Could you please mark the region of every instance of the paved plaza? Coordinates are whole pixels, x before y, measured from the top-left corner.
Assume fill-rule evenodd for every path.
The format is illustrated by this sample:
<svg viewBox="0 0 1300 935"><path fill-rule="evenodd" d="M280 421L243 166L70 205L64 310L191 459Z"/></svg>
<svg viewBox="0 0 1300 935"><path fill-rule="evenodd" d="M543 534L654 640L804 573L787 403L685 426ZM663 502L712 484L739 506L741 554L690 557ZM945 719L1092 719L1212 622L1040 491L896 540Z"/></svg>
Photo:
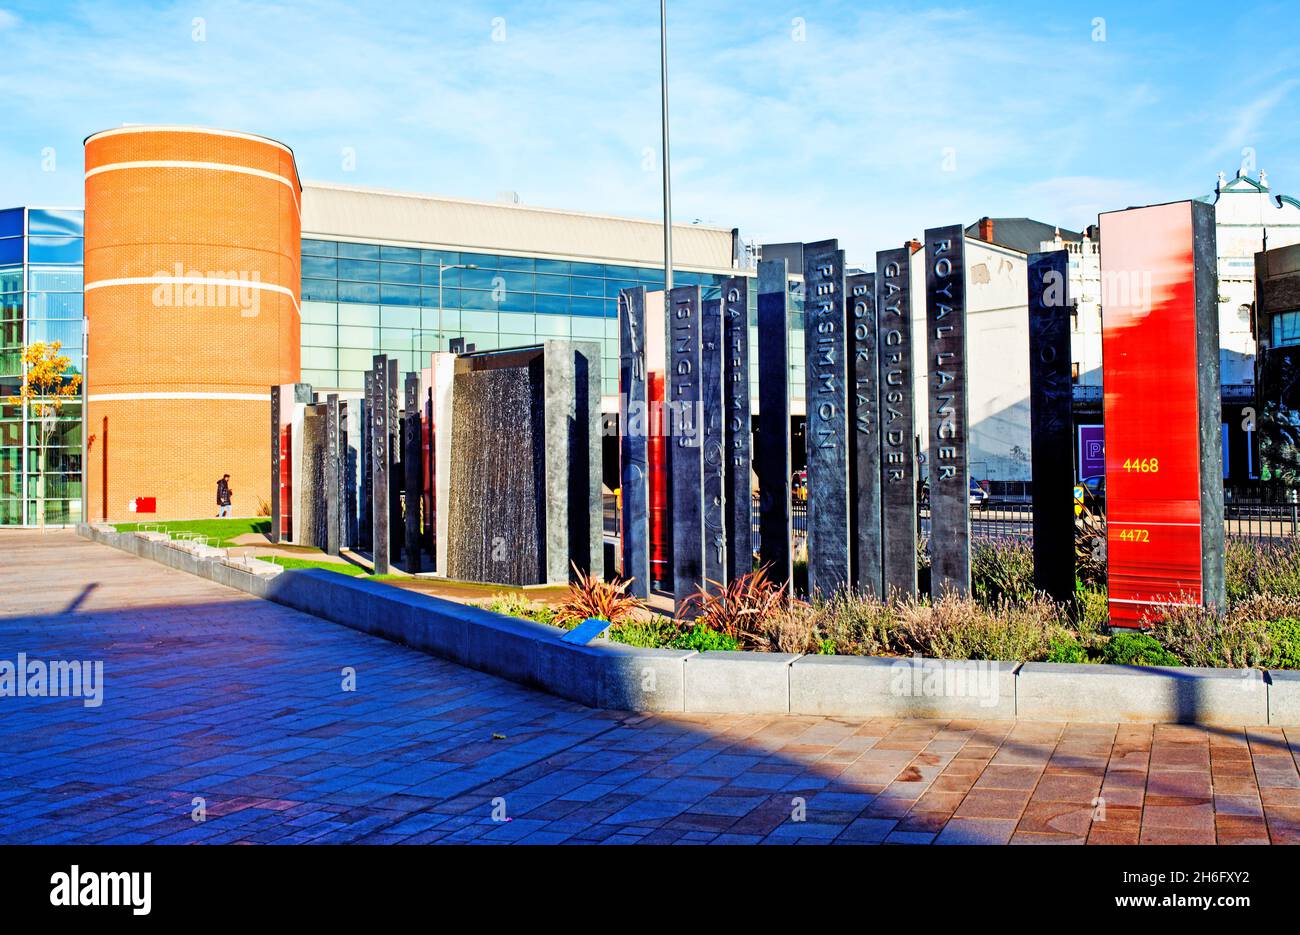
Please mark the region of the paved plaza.
<svg viewBox="0 0 1300 935"><path fill-rule="evenodd" d="M13 843L453 843L1300 843L1300 729L1211 729L1173 726L716 716L649 716L589 709L90 543L66 531L0 533L0 660L103 660L103 705L91 709L76 698L0 697L0 842ZM355 691L343 690L347 672L355 672Z"/></svg>

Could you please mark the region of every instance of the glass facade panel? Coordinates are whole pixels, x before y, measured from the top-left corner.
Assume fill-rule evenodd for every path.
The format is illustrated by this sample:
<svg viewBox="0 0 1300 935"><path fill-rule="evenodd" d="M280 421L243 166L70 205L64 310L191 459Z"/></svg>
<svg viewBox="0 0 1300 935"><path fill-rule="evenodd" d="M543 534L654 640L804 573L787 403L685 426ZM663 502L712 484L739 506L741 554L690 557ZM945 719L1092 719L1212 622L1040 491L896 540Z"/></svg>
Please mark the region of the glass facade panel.
<svg viewBox="0 0 1300 935"><path fill-rule="evenodd" d="M23 344L60 342L60 354L69 358L69 373L83 372L82 312L83 212L78 210L18 208L0 212L0 288L0 525L63 525L81 520L81 455L82 431L80 398L63 403L53 421L44 419L37 405L50 406L48 402L22 406L7 403L8 397L19 393L24 380Z"/></svg>
<svg viewBox="0 0 1300 935"><path fill-rule="evenodd" d="M83 259L83 239L79 237L64 237L43 236L28 238L28 262L33 263L43 263L60 264L81 263Z"/></svg>
<svg viewBox="0 0 1300 935"><path fill-rule="evenodd" d="M570 337L599 340L602 348L603 393L617 393L617 294L622 288L662 283L662 270L555 259L305 239L303 243L303 320L304 380L309 369L316 379L332 372L337 382L320 385L358 388L375 352L397 355L403 370L428 364L423 355L446 346L449 338L460 337L482 350L531 344L545 337ZM718 296L721 276L675 272L678 284L701 284L709 295ZM338 323L333 341L312 325ZM307 350L336 348L336 363L327 355Z"/></svg>

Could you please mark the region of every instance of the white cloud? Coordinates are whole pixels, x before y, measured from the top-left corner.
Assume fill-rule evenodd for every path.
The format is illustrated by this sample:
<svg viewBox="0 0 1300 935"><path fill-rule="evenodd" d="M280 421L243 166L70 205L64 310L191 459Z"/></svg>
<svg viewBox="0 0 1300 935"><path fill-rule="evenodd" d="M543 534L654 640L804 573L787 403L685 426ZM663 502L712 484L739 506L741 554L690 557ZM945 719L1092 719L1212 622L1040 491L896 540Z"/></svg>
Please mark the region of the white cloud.
<svg viewBox="0 0 1300 935"><path fill-rule="evenodd" d="M295 148L303 178L484 198L506 189L519 191L526 203L654 217L660 211L658 10L593 2L473 5L391 0L376 9L339 0L262 4L244 0L214 0L199 9L173 0L142 16L121 0L90 5L24 27L24 38L0 59L0 84L13 132L0 145L0 203L80 200L80 140L94 130L129 122L185 122L234 127L274 136ZM1090 42L1088 29L1052 28L1012 14L947 8L867 9L828 0L801 8L807 41L793 41L788 9L756 0L741 18L718 6L670 8L670 67L676 217L739 226L747 239L776 240L838 236L857 263L932 226L1021 213L1076 228L1100 210L1203 193L1217 168L1207 158L1226 132L1188 104L1176 45L1153 33L1145 46ZM1219 111L1246 127L1267 128L1282 99L1261 95L1254 109L1220 101ZM40 173L36 155L47 146L59 151L59 173ZM195 11L206 18L206 42L190 41ZM342 171L342 148L356 150L356 171ZM494 16L505 17L506 42L493 42ZM955 171L942 170L946 150L955 156ZM77 62L77 68L48 68L49 61Z"/></svg>

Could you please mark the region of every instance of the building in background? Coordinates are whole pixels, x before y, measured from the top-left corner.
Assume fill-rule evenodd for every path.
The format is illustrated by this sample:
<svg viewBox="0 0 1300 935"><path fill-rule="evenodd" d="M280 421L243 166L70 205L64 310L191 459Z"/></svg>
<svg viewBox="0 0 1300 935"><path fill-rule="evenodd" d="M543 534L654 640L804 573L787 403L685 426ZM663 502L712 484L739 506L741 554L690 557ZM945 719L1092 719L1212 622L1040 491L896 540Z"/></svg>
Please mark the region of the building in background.
<svg viewBox="0 0 1300 935"><path fill-rule="evenodd" d="M603 412L617 413L618 352L617 301L619 290L640 285L652 290L663 286L661 222L525 206L514 202L483 202L309 182L303 191L302 292L303 298L302 379L319 389L359 395L374 353L397 357L402 372L428 367L428 353L447 349L449 339L461 337L480 350L526 345L550 338L593 340L602 344ZM677 223L674 227L674 285L701 285L707 297L719 297L721 281L735 272L744 255L737 230Z"/></svg>
<svg viewBox="0 0 1300 935"><path fill-rule="evenodd" d="M299 188L289 148L249 134L188 128L127 127L87 140L87 193L90 210L89 354L88 519L120 519L153 507L159 516L206 516L216 476L236 475L236 514L254 515L268 496L260 411L272 383L304 381L319 390L357 396L374 354L393 355L403 371L415 371L457 337L483 351L565 337L599 341L603 350L603 411L617 412L617 294L628 286L662 286L661 222L520 205L517 198L487 202L315 183ZM970 330L971 472L998 494L1026 494L1029 477L1026 254L1063 248L1070 256L1076 424L1101 423L1101 309L1105 293L1095 227L1078 233L1028 218L982 218L966 228ZM1213 193L1218 229L1225 451L1233 483L1258 479L1258 459L1248 429L1255 402L1254 253L1300 240L1300 201L1270 195L1266 179L1239 174ZM61 340L77 371L82 370L82 213L78 210L19 209L0 213L0 391L7 397L21 381L21 347L38 340ZM677 285L701 285L705 298L716 298L727 275L754 275L753 259L787 257L792 311L790 358L795 467L802 466L803 381L802 243L766 244L751 256L734 228L677 224L674 236ZM31 427L16 405L0 407L0 525L36 524ZM82 518L80 406L67 406L50 455L48 522L74 522ZM914 327L924 335L923 267L914 262ZM924 341L916 345L919 400L925 393ZM211 287L232 289L221 310L210 306ZM918 405L918 436L925 438L925 405ZM755 354L750 378L757 407Z"/></svg>
<svg viewBox="0 0 1300 935"><path fill-rule="evenodd" d="M0 525L39 525L41 507L48 525L79 522L82 515L81 416L79 399L65 404L50 435L43 472L39 463L39 427L31 421L28 409L8 402L19 390L25 380L24 347L37 342L62 342L61 353L71 359L70 373L83 373L83 213L80 209L23 207L0 211ZM44 476L43 498L39 485Z"/></svg>
<svg viewBox="0 0 1300 935"><path fill-rule="evenodd" d="M1256 274L1255 311L1259 338L1257 367L1258 385L1257 421L1259 439L1259 474L1266 483L1283 488L1293 499L1300 488L1300 243L1256 253Z"/></svg>
<svg viewBox="0 0 1300 935"><path fill-rule="evenodd" d="M300 380L300 244L301 188L292 151L280 142L238 132L200 128L132 126L95 133L86 140L85 312L87 323L87 516L91 521L215 516L217 481L230 473L234 515L255 516L270 504L270 386Z"/></svg>

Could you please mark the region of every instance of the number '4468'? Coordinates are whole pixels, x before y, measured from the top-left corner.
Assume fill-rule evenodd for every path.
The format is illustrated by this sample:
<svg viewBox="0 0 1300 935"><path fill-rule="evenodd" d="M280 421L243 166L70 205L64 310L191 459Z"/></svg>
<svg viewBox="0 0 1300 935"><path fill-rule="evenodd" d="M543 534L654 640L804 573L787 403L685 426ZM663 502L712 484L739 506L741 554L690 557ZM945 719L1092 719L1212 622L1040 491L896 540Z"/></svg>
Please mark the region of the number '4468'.
<svg viewBox="0 0 1300 935"><path fill-rule="evenodd" d="M1157 458L1131 458L1124 461L1123 468L1126 472L1143 473L1155 473L1159 471L1159 462Z"/></svg>

